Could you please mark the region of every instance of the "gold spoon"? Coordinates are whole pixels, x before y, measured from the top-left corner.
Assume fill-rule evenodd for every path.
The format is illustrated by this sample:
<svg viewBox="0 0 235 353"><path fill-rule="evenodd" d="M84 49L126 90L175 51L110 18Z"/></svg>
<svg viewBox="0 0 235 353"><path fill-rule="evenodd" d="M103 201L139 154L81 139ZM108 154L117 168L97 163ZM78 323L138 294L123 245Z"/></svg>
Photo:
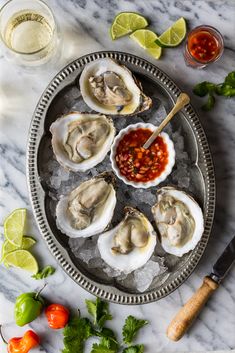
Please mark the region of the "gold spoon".
<svg viewBox="0 0 235 353"><path fill-rule="evenodd" d="M170 112L167 116L162 122L159 126L152 134L146 142L144 143L143 148L146 149L150 146L163 129L169 122L174 116L177 112L178 112L186 105L190 102L190 97L185 93L181 93L177 99L177 100L174 106Z"/></svg>

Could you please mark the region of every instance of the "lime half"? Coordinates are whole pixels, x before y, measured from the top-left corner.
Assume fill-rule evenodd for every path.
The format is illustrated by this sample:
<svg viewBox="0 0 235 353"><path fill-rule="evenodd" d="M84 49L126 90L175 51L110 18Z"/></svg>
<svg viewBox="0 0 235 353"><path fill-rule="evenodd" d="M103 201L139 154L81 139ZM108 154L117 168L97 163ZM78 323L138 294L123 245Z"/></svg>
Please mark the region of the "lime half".
<svg viewBox="0 0 235 353"><path fill-rule="evenodd" d="M22 240L24 229L26 218L26 209L16 209L7 217L4 223L4 233L6 240L8 240L11 244L16 246L19 247L22 245Z"/></svg>
<svg viewBox="0 0 235 353"><path fill-rule="evenodd" d="M162 51L162 48L157 45L156 42L155 42L158 37L157 36L155 33L149 30L144 29L136 30L136 31L130 35L130 39L131 38L134 40L143 48L153 57L156 59L159 59L161 55Z"/></svg>
<svg viewBox="0 0 235 353"><path fill-rule="evenodd" d="M141 15L137 13L129 12L120 12L115 18L111 26L110 32L111 34L111 38L114 40L121 37L131 33L136 30L144 28L149 25L148 24L147 20Z"/></svg>
<svg viewBox="0 0 235 353"><path fill-rule="evenodd" d="M2 246L1 257L3 259L7 253L14 251L18 249L19 249L18 247L9 242L10 241L5 240ZM20 248L21 249L25 249L26 250L32 247L36 242L36 241L33 237L27 236L23 236L22 240L22 244Z"/></svg>
<svg viewBox="0 0 235 353"><path fill-rule="evenodd" d="M179 45L183 40L185 38L186 32L186 24L185 19L182 17L178 20L160 36L157 38L156 42L159 46L164 47L175 47Z"/></svg>
<svg viewBox="0 0 235 353"><path fill-rule="evenodd" d="M3 261L5 263L7 263L7 265L19 268L29 272L35 275L38 271L38 264L36 260L32 254L29 251L21 249L20 250L16 250L8 253L4 256Z"/></svg>

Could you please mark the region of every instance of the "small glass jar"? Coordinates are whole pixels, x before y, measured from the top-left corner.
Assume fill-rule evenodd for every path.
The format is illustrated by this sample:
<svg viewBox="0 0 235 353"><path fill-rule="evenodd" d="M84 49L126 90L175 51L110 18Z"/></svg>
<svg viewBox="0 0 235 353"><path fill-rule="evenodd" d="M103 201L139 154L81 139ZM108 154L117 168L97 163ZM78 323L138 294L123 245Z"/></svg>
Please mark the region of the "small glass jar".
<svg viewBox="0 0 235 353"><path fill-rule="evenodd" d="M203 68L209 64L216 61L222 56L224 48L224 43L223 38L219 31L214 28L213 26L202 25L195 28L188 34L185 46L184 57L186 65L199 69Z"/></svg>
<svg viewBox="0 0 235 353"><path fill-rule="evenodd" d="M55 53L58 42L58 28L53 14L50 8L41 0L10 0L0 9L0 37L5 46L6 57L24 66L35 66L40 65L48 61Z"/></svg>

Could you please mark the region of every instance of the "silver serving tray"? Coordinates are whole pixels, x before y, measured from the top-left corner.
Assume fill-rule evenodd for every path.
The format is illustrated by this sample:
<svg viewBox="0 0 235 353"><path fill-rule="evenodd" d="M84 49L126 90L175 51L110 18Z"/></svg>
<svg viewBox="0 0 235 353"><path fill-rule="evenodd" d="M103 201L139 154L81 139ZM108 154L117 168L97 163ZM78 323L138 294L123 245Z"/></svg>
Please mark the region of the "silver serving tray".
<svg viewBox="0 0 235 353"><path fill-rule="evenodd" d="M99 58L112 58L124 64L139 78L143 85L145 93L151 96L154 91L164 104L166 110L170 110L181 90L177 86L167 75L154 65L143 59L127 53L109 51L107 52L98 52L83 56L70 64L60 71L47 87L39 101L35 110L30 127L27 151L27 178L31 202L35 218L41 234L45 240L52 254L60 265L71 278L82 287L91 293L109 301L124 304L142 304L158 300L169 294L182 284L194 270L200 259L206 247L210 234L213 221L215 205L215 179L212 159L207 140L199 119L191 105L187 105L172 121L173 130L181 127L185 145L190 159L191 177L190 184L192 193L203 209L205 222L205 229L202 239L194 250L180 258L165 254L170 273L165 281L155 281L151 287L145 293L139 293L127 284L123 286L112 278L101 276L98 271L92 270L73 255L68 244L68 237L59 232L56 226L54 217L50 207L51 200L50 190L42 176L42 172L47 160L52 157L49 127L54 120L65 111L69 111L71 103L69 92L74 88L78 89L78 77L86 64Z"/></svg>

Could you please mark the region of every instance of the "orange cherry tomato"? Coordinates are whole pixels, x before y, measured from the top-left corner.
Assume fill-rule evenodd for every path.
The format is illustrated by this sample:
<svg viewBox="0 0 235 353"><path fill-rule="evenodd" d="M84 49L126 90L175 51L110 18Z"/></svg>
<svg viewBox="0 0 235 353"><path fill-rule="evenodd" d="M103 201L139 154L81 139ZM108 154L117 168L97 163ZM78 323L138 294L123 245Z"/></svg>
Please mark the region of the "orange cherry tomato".
<svg viewBox="0 0 235 353"><path fill-rule="evenodd" d="M45 313L47 318L49 327L53 329L60 329L65 327L69 319L69 311L67 308L60 304L51 304L45 309Z"/></svg>

